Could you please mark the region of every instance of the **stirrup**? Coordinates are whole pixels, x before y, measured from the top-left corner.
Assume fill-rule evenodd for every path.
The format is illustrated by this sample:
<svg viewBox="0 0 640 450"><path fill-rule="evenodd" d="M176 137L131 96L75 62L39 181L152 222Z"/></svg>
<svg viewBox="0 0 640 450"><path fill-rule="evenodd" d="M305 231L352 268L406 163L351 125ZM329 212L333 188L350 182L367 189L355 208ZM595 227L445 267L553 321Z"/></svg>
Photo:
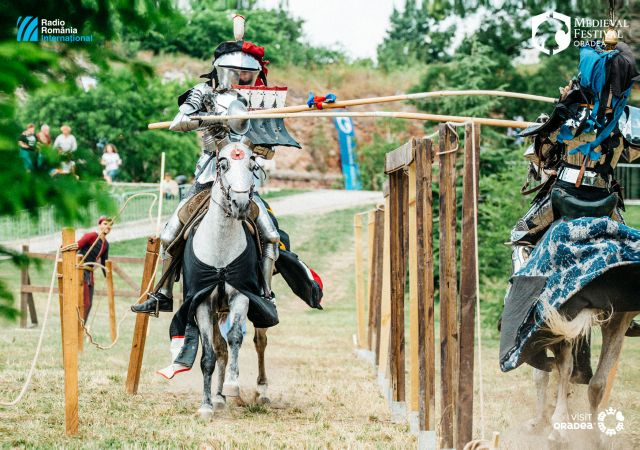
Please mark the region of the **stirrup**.
<svg viewBox="0 0 640 450"><path fill-rule="evenodd" d="M173 299L160 292L155 293L150 293L147 300L140 304L131 305L131 310L135 313L145 313L158 317L159 312L173 312Z"/></svg>

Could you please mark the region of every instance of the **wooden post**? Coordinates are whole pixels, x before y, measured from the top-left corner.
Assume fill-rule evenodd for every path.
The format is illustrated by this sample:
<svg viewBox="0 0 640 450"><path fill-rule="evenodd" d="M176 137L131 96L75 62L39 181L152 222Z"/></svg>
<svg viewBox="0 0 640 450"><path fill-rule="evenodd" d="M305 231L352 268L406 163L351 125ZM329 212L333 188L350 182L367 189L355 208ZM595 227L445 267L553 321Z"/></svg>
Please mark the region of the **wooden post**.
<svg viewBox="0 0 640 450"><path fill-rule="evenodd" d="M363 270L362 228L362 215L357 213L354 217L355 260L355 289L357 316L357 347L361 349L366 348L365 310L365 304L364 299L365 295L364 288L365 286Z"/></svg>
<svg viewBox="0 0 640 450"><path fill-rule="evenodd" d="M391 322L390 276L390 247L389 224L390 220L389 209L389 196L385 196L384 221L383 227L384 231L383 246L382 292L381 299L380 340L378 358L378 373L381 380L387 379L389 367L389 349Z"/></svg>
<svg viewBox="0 0 640 450"><path fill-rule="evenodd" d="M410 337L409 353L410 385L410 396L409 411L414 414L417 414L419 410L419 381L420 377L419 370L419 340L418 329L419 325L418 296L418 286L417 263L418 253L417 243L418 235L416 211L416 168L415 161L409 165L408 172L409 188L408 195L409 211L409 244L408 248L409 256L409 311L410 321L409 325ZM414 150L417 142L413 139Z"/></svg>
<svg viewBox="0 0 640 450"><path fill-rule="evenodd" d="M375 240L373 269L375 276L372 286L371 298L374 299L373 307L374 307L373 327L375 331L375 338L373 342L375 354L375 361L378 361L380 350L381 324L381 310L383 290L383 276L384 242L384 211L381 209L377 209L374 214L374 240Z"/></svg>
<svg viewBox="0 0 640 450"><path fill-rule="evenodd" d="M136 319L132 342L126 383L125 388L127 393L132 395L137 393L146 338L149 316L148 314L136 314ZM155 278L155 270L160 244L160 239L156 237L149 237L147 244L143 274L140 291L141 296L146 291L148 286ZM142 297L141 302L147 300Z"/></svg>
<svg viewBox="0 0 640 450"><path fill-rule="evenodd" d="M63 324L62 333L65 386L65 422L67 435L75 435L78 431L78 324L76 309L78 296L78 289L76 263L77 250L67 250L62 253L63 279ZM63 247L75 244L75 230L71 228L64 228L62 232L62 243Z"/></svg>
<svg viewBox="0 0 640 450"><path fill-rule="evenodd" d="M439 129L439 171L440 217L439 227L440 237L439 249L440 313L441 367L442 388L441 403L442 429L440 448L452 448L455 444L453 438L457 383L456 378L457 351L458 345L456 307L457 300L456 209L456 169L455 165L457 152L451 152L455 138L446 124L440 124Z"/></svg>
<svg viewBox="0 0 640 450"><path fill-rule="evenodd" d="M115 309L114 289L113 280L113 264L111 260L107 260L105 264L106 270L106 281L107 297L109 314L109 318L111 337L113 343L117 336L116 314Z"/></svg>
<svg viewBox="0 0 640 450"><path fill-rule="evenodd" d="M82 255L76 255L76 276L75 281L77 285L77 305L79 313L79 318L84 318L84 270L80 268L82 259ZM78 351L82 352L84 348L84 330L81 324L78 322ZM76 315L76 321L80 322L79 321L77 313Z"/></svg>
<svg viewBox="0 0 640 450"><path fill-rule="evenodd" d="M375 257L375 249L376 245L375 236L375 209L369 211L367 215L367 238L368 244L367 248L368 264L368 275L367 280L368 296L367 325L367 349L373 352L375 347L374 340L375 309L374 302L374 298L372 294L374 282L376 264Z"/></svg>
<svg viewBox="0 0 640 450"><path fill-rule="evenodd" d="M25 292L25 287L30 285L29 266L28 263L21 269L21 291L20 300L21 298L20 307L21 312L20 321L20 328L27 328L27 314L29 315L31 326L35 326L38 324L37 315L34 302L33 295L31 292ZM23 255L27 255L29 252L29 245L22 245L22 251Z"/></svg>
<svg viewBox="0 0 640 450"><path fill-rule="evenodd" d="M61 335L64 340L64 332L63 334L64 326L64 315L63 313L64 309L63 305L64 301L63 264L62 259L58 260L56 265L57 269L58 288L59 300L59 310L61 329ZM63 350L64 352L64 345Z"/></svg>
<svg viewBox="0 0 640 450"><path fill-rule="evenodd" d="M405 402L405 376L404 323L404 291L406 275L405 236L405 204L407 197L405 187L404 174L402 169L389 174L390 188L390 283L391 306L390 310L391 316L390 352L392 399L396 402Z"/></svg>
<svg viewBox="0 0 640 450"><path fill-rule="evenodd" d="M457 414L456 438L457 448L462 449L466 443L472 440L473 426L474 346L474 326L476 307L477 268L476 263L477 212L480 148L480 125L473 126L469 123L465 128L465 142L462 217L461 256L460 268L459 345L459 364Z"/></svg>
<svg viewBox="0 0 640 450"><path fill-rule="evenodd" d="M416 267L418 316L419 354L419 387L420 391L419 410L419 430L424 431L435 431L436 427L435 414L436 409L435 404L435 351L434 265L433 254L432 167L433 157L432 142L428 140L420 140L415 151L415 167L416 199L415 209L417 237L416 244L417 250Z"/></svg>

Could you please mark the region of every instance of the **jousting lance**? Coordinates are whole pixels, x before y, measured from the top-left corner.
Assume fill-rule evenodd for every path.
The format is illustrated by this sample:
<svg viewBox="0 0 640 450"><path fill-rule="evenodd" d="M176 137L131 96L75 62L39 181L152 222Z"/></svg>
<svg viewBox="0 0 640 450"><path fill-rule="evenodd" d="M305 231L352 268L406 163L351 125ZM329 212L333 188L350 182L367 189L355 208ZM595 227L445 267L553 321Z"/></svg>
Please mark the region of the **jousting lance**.
<svg viewBox="0 0 640 450"><path fill-rule="evenodd" d="M288 118L343 117L382 117L439 122L473 122L482 125L517 128L526 128L532 122L487 118L473 117L389 111L347 112L308 112L318 109L314 104L311 108L306 104L278 108L274 108L250 112L243 114L220 116L196 116L191 119L206 122L213 122L243 119ZM322 103L322 110L391 102L453 96L498 96L550 103L555 103L556 99L549 97L513 92L494 90L461 90L457 91L447 90L389 96L347 100L330 103ZM149 129L167 129L172 122L158 122L147 125Z"/></svg>

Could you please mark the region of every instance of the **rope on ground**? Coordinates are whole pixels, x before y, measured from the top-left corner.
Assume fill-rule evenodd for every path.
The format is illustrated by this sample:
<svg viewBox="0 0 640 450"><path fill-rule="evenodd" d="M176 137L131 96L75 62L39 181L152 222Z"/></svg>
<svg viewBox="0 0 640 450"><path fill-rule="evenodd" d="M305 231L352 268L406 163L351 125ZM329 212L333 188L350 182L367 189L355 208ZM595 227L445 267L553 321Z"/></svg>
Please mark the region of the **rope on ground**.
<svg viewBox="0 0 640 450"><path fill-rule="evenodd" d="M41 350L45 331L49 316L54 286L57 276L57 261L62 249L58 249L54 262L47 303L44 317L37 346L28 374L21 390L17 397L12 402L0 402L0 406L5 406L10 407L14 406L20 402L26 393L32 379Z"/></svg>

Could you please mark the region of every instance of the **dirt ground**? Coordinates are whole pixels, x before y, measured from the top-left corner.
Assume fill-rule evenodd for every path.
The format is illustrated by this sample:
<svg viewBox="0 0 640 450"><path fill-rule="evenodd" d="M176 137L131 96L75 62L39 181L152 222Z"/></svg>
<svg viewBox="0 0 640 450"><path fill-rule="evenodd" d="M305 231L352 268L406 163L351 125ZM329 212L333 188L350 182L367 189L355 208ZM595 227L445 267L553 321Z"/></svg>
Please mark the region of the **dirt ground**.
<svg viewBox="0 0 640 450"><path fill-rule="evenodd" d="M168 341L169 313L151 321L138 396L126 396L124 389L133 322L131 317L122 322L120 340L112 350L103 351L87 346L80 358L80 430L77 437L64 437L63 389L57 297L32 386L22 403L14 408L0 408L0 448L383 448L416 448L416 441L405 424L392 424L387 403L381 394L372 366L354 356L352 338L355 328L352 215L366 207L327 213L317 218L306 215L281 217L281 226L290 233L294 250L321 274L325 282L324 311L311 310L278 279L275 286L281 323L270 331L266 354L271 405L257 405L254 400L257 369L251 326L241 352L241 401L216 414L212 421L203 421L195 415L201 399L201 376L199 366L169 382L153 373L169 362ZM481 417L485 422L485 438L498 430L501 434L501 449L546 449L548 429L536 434L525 431L524 423L533 416L535 400L530 368L523 367L503 375L497 366L498 336L487 328L483 332L483 365L484 406L481 414L478 376L475 383L474 436L481 437ZM624 429L613 438L610 449L640 449L640 340L629 338L626 342L610 404L624 413ZM0 401L14 399L26 375L40 330L5 327L0 336ZM109 340L105 300L97 300L93 328L101 343ZM141 239L113 244L113 255L140 255L145 245ZM572 413L587 412L586 387L577 386L569 399ZM573 450L593 448L581 432L571 432ZM51 269L46 263L39 272L31 271L35 284L47 284ZM0 262L0 273L16 287L20 274ZM117 314L127 314L129 299L117 299ZM41 321L44 314L45 295L36 298ZM598 353L599 331L595 331L594 365ZM139 280L140 268L132 265L128 271Z"/></svg>

